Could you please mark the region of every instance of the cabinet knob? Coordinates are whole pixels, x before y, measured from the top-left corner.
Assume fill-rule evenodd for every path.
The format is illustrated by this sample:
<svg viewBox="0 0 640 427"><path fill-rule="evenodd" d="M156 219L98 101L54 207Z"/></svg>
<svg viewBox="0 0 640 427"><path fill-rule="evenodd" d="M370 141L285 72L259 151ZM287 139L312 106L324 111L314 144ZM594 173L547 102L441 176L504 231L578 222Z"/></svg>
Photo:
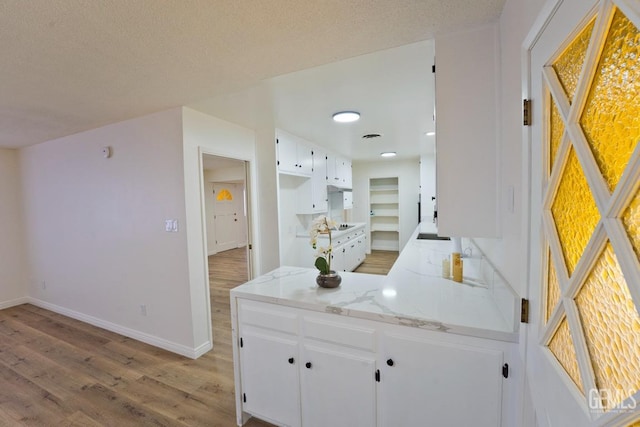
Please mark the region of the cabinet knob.
<svg viewBox="0 0 640 427"><path fill-rule="evenodd" d="M393 359L388 359L386 363L387 363L387 365L391 367L392 366L394 366L394 362Z"/></svg>
<svg viewBox="0 0 640 427"><path fill-rule="evenodd" d="M311 362L308 362L305 364L306 368L310 369L312 366Z"/></svg>
<svg viewBox="0 0 640 427"><path fill-rule="evenodd" d="M295 361L293 357L292 357L288 359L289 364L294 364L294 360Z"/></svg>

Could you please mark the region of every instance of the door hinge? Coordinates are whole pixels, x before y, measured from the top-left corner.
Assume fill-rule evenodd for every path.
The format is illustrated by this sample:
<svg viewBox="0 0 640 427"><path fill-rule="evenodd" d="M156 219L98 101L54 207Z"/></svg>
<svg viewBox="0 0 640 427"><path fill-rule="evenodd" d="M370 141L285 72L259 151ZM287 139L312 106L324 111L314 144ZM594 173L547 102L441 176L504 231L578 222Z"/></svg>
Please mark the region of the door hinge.
<svg viewBox="0 0 640 427"><path fill-rule="evenodd" d="M243 393L243 402L246 403L246 395L247 394Z"/></svg>
<svg viewBox="0 0 640 427"><path fill-rule="evenodd" d="M522 298L521 303L521 323L528 323L529 317L529 302L526 298Z"/></svg>
<svg viewBox="0 0 640 427"><path fill-rule="evenodd" d="M523 102L523 125L526 126L531 126L531 100L529 99L524 99Z"/></svg>
<svg viewBox="0 0 640 427"><path fill-rule="evenodd" d="M378 370L380 369L376 370L375 375L375 380L376 382L380 382L380 370Z"/></svg>
<svg viewBox="0 0 640 427"><path fill-rule="evenodd" d="M249 250L252 250L252 244L249 244L248 246Z"/></svg>
<svg viewBox="0 0 640 427"><path fill-rule="evenodd" d="M280 143L279 142L279 140L277 137L276 139L276 144Z"/></svg>
<svg viewBox="0 0 640 427"><path fill-rule="evenodd" d="M432 73L435 73L436 71L436 65L434 65L436 64L432 65Z"/></svg>
<svg viewBox="0 0 640 427"><path fill-rule="evenodd" d="M504 378L508 378L509 374L509 365L506 363L505 363L502 368L502 374Z"/></svg>
<svg viewBox="0 0 640 427"><path fill-rule="evenodd" d="M244 338L240 337L240 346L242 349L243 345L243 339Z"/></svg>

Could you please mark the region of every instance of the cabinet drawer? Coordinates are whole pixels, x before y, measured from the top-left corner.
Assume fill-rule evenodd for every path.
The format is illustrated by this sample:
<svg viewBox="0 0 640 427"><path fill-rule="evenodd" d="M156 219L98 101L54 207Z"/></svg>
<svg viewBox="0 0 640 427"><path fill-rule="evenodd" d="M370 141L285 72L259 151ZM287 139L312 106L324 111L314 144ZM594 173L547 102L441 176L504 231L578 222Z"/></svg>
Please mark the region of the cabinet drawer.
<svg viewBox="0 0 640 427"><path fill-rule="evenodd" d="M258 327L279 331L291 334L298 334L298 316L296 313L286 310L281 306L273 306L268 304L240 299L239 304L238 313L240 324L257 326Z"/></svg>
<svg viewBox="0 0 640 427"><path fill-rule="evenodd" d="M304 337L347 346L369 351L374 351L376 344L376 333L374 329L350 326L315 317L303 317L303 321L302 332Z"/></svg>

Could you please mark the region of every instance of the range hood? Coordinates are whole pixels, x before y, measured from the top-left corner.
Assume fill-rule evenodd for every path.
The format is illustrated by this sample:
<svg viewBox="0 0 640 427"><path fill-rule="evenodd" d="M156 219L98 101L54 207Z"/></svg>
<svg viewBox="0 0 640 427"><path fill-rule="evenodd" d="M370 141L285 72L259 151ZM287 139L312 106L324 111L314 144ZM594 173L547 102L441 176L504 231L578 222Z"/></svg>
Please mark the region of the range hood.
<svg viewBox="0 0 640 427"><path fill-rule="evenodd" d="M342 187L330 184L328 185L327 186L327 191L328 193L343 192L348 191L348 192L352 191L352 188L350 187Z"/></svg>

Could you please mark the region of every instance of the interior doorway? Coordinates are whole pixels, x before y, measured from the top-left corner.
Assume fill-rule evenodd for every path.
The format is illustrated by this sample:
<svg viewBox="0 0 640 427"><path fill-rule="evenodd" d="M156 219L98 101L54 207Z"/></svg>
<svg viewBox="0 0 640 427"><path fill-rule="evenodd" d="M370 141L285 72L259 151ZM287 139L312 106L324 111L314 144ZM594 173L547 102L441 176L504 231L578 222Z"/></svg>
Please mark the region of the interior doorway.
<svg viewBox="0 0 640 427"><path fill-rule="evenodd" d="M249 167L248 161L202 153L203 200L205 220L206 250L208 260L210 283L212 274L217 270L216 259L222 260L226 258L223 254L233 252L235 275L245 281L251 277L251 255L249 237L249 227L251 222L248 196L249 192L247 174ZM220 255L215 259L214 255Z"/></svg>

